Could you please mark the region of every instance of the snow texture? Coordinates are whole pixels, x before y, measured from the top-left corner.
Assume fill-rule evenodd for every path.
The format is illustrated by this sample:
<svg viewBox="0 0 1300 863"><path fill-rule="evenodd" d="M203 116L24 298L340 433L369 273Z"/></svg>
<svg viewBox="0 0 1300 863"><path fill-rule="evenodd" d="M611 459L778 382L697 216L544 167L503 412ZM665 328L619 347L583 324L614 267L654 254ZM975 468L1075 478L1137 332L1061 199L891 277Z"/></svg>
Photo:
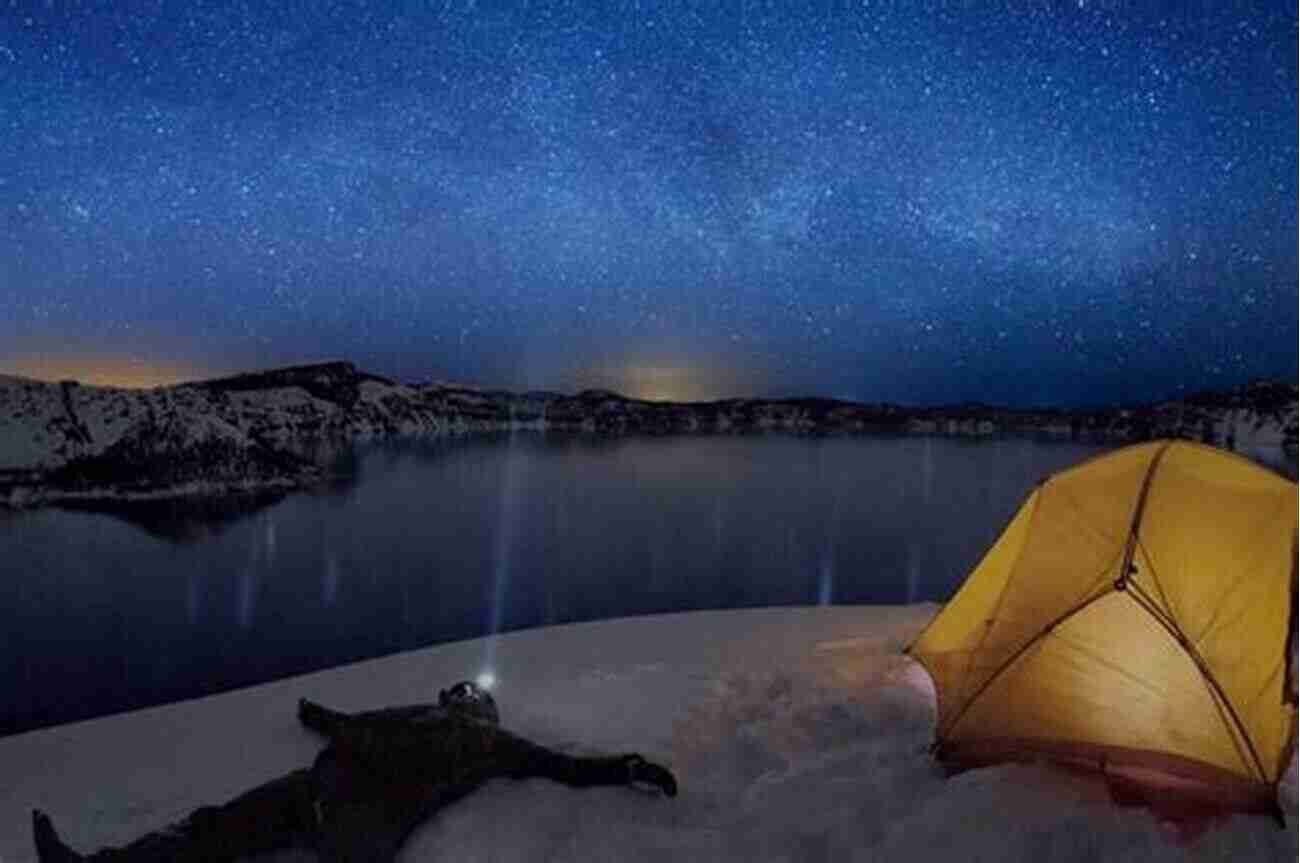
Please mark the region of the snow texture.
<svg viewBox="0 0 1300 863"><path fill-rule="evenodd" d="M860 606L687 613L565 626L434 647L188 702L0 739L0 861L18 863L34 860L28 829L31 807L48 810L70 845L83 850L119 843L310 761L321 744L295 722L293 704L302 695L347 710L429 700L441 685L478 675L492 654L504 724L540 742L577 752L636 751L672 766L683 793L671 800L624 788L570 789L542 780L497 780L435 816L412 837L399 860L890 861L1120 861L1295 860L1297 846L1294 762L1283 792L1287 829L1263 817L1233 817L1187 844L1145 810L1116 808L1097 781L1039 766L1005 766L944 778L925 753L933 731L933 691L924 672L899 652L937 609L928 605L893 608ZM310 860L305 852L288 852L274 860Z"/></svg>

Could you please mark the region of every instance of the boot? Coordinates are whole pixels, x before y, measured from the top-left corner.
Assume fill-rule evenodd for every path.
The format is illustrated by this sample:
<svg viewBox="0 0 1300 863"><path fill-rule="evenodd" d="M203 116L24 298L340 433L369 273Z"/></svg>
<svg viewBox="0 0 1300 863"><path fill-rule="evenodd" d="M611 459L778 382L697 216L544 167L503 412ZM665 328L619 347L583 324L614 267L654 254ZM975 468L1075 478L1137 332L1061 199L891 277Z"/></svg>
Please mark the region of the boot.
<svg viewBox="0 0 1300 863"><path fill-rule="evenodd" d="M85 859L80 855L75 853L59 838L48 815L38 809L32 812L34 842L40 863L69 863Z"/></svg>

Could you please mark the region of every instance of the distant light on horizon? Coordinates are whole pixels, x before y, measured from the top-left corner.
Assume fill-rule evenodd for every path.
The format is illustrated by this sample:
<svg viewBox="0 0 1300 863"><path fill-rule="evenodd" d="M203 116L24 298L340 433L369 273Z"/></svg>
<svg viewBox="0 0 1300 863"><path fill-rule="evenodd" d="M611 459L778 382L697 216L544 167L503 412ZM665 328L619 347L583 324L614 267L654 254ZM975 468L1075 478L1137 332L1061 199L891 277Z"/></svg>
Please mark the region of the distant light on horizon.
<svg viewBox="0 0 1300 863"><path fill-rule="evenodd" d="M626 373L628 396L651 401L684 401L689 400L688 392L702 388L702 382L692 376L692 370L688 368L646 366L629 368Z"/></svg>
<svg viewBox="0 0 1300 863"><path fill-rule="evenodd" d="M182 363L156 362L134 357L118 357L28 356L0 363L0 373L54 383L66 380L72 380L85 385L140 389L174 385L219 376L223 373Z"/></svg>
<svg viewBox="0 0 1300 863"><path fill-rule="evenodd" d="M605 383L600 384L630 398L658 402L682 402L703 401L756 395L743 379L749 377L732 369L722 370L702 362L688 365L649 364L630 365L623 369L605 373L601 378Z"/></svg>

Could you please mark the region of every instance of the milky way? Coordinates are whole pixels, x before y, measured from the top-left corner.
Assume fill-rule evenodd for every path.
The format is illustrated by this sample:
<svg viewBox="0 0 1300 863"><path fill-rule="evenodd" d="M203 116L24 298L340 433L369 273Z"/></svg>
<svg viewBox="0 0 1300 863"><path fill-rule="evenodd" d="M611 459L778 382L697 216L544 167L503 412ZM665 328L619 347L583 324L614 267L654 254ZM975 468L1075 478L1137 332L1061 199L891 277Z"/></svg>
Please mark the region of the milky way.
<svg viewBox="0 0 1300 863"><path fill-rule="evenodd" d="M454 380L517 388L608 386L651 398L811 394L913 403L964 400L1068 404L1151 398L1297 372L1296 11L1291 4L1115 4L731 3L518 4L346 2L29 4L19 1L0 13L0 370L50 375L136 367L190 376L336 357L407 380Z"/></svg>

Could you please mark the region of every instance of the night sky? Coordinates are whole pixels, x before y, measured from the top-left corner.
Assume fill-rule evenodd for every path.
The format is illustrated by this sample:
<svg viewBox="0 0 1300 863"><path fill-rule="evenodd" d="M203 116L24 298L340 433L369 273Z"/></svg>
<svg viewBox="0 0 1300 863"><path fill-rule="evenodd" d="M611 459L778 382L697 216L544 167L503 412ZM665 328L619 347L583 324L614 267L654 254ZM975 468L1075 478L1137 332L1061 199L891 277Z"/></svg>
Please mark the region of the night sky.
<svg viewBox="0 0 1300 863"><path fill-rule="evenodd" d="M1297 373L1297 29L1295 4L1034 2L674 3L301 2L16 2L0 7L0 372L138 385L337 357L400 379L562 390L604 385L640 397L689 399L731 395L817 395L918 404L964 400L1065 405L1145 399Z"/></svg>

